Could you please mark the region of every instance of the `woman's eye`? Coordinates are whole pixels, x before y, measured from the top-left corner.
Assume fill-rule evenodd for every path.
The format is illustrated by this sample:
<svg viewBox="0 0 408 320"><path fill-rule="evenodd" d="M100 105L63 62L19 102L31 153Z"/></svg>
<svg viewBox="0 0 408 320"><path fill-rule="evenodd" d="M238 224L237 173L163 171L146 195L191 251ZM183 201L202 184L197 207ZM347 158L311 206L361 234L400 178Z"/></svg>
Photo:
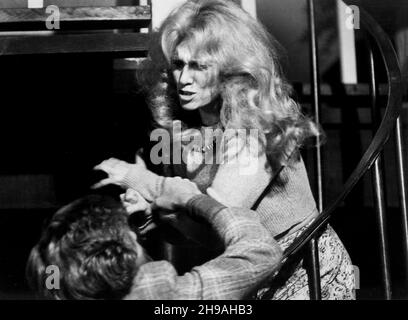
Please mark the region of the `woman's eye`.
<svg viewBox="0 0 408 320"><path fill-rule="evenodd" d="M172 63L172 67L177 70L182 69L184 66L184 62L180 60L174 60Z"/></svg>
<svg viewBox="0 0 408 320"><path fill-rule="evenodd" d="M198 64L198 70L207 70L208 69L208 65L204 64Z"/></svg>
<svg viewBox="0 0 408 320"><path fill-rule="evenodd" d="M190 62L190 68L194 70L201 71L207 70L208 69L208 65L199 63L197 62Z"/></svg>

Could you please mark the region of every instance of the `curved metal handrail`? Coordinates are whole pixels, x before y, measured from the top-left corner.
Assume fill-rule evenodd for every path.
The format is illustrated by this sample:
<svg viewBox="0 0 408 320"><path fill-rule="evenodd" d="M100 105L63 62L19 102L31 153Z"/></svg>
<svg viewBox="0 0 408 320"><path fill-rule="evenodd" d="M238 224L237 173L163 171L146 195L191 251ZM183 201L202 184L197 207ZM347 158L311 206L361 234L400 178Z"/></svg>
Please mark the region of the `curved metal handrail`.
<svg viewBox="0 0 408 320"><path fill-rule="evenodd" d="M396 53L388 36L375 20L364 10L360 8L361 21L367 31L371 34L379 48L385 64L388 82L388 99L385 113L382 121L372 141L355 169L346 182L342 191L336 199L324 210L320 214L312 223L284 252L283 259L285 260L290 256L296 253L316 235L319 230L326 225L333 212L346 197L350 193L353 188L375 161L382 150L390 135L394 127L402 106L402 100L403 94L401 74Z"/></svg>

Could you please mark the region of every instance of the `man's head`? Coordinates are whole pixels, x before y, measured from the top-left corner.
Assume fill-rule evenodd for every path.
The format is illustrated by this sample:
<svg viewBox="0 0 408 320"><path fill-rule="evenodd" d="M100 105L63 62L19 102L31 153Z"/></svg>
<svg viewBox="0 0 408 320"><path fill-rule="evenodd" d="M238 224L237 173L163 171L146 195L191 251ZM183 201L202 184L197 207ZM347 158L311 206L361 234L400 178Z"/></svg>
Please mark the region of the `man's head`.
<svg viewBox="0 0 408 320"><path fill-rule="evenodd" d="M44 297L60 299L120 299L129 292L138 268L145 260L143 250L136 240L136 236L131 230L128 224L128 215L120 202L109 197L98 195L92 195L77 200L62 208L53 216L43 232L40 240L30 253L27 265L27 277L34 290ZM47 279L50 275L46 271L48 266L57 266L59 271L59 289L46 287Z"/></svg>

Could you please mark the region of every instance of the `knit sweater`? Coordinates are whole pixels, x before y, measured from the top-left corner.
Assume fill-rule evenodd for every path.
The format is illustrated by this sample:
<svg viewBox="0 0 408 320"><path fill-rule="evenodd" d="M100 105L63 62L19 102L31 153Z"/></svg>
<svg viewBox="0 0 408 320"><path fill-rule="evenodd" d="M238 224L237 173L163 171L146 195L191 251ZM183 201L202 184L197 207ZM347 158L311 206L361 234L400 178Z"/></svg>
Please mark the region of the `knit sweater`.
<svg viewBox="0 0 408 320"><path fill-rule="evenodd" d="M229 140L225 150L224 162L216 163L218 149L210 150L210 154L205 155L200 151L191 150L187 157L187 163L165 165L165 176L178 176L189 179L197 184L199 189L227 207L238 207L250 209L269 183L274 175L264 152L254 151L237 138ZM302 158L284 167L271 189L261 202L256 210L264 227L276 238L295 232L304 226L318 214L315 201L311 191L306 170ZM140 170L129 170L125 180L130 188L145 190L146 196L151 201L160 194L160 188L163 178L151 173L140 176ZM145 186L138 188L140 184Z"/></svg>
<svg viewBox="0 0 408 320"><path fill-rule="evenodd" d="M252 151L239 141L232 140L228 144L226 149L228 154L227 159L236 156L235 161L226 161L220 164L208 162L193 161L197 156L191 155L187 164L175 165L171 166L171 173L167 167L167 174L185 177L195 182L201 190L228 207L236 207L251 208L271 180L273 173L265 154ZM264 227L276 238L283 234L288 235L300 229L318 214L315 201L311 191L307 174L303 160L300 156L298 160L284 167L270 191L261 202L256 210ZM217 153L215 149L212 155L213 159Z"/></svg>

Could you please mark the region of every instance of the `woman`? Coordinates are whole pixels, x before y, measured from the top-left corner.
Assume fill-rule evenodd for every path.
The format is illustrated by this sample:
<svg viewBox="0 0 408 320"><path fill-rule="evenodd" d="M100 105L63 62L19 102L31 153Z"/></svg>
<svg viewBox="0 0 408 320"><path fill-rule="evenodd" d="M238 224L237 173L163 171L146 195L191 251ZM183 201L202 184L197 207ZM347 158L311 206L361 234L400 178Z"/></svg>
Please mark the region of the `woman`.
<svg viewBox="0 0 408 320"><path fill-rule="evenodd" d="M233 2L217 0L197 0L187 2L177 9L165 20L159 31L160 49L152 51L143 80L149 87L149 102L157 126L172 134L171 164L164 167L167 175L179 176L193 180L200 189L227 206L238 206L256 209L264 225L285 249L293 240L318 214L299 149L307 139L319 135L319 130L313 122L301 114L299 106L289 97L290 87L284 80L278 63L277 44L260 24ZM319 242L323 299L352 299L354 286L353 270L349 256L334 231L329 226L322 235ZM274 299L305 299L309 297L306 273L300 264L296 264L289 277L275 289ZM98 167L110 175L102 184L113 183L138 190L137 166L116 160L108 160ZM176 160L174 150L177 143L184 144L181 157ZM151 201L159 187L143 197ZM201 134L212 138L195 138ZM216 130L216 134L205 134ZM186 144L192 137L194 142ZM257 296L262 297L262 289Z"/></svg>

